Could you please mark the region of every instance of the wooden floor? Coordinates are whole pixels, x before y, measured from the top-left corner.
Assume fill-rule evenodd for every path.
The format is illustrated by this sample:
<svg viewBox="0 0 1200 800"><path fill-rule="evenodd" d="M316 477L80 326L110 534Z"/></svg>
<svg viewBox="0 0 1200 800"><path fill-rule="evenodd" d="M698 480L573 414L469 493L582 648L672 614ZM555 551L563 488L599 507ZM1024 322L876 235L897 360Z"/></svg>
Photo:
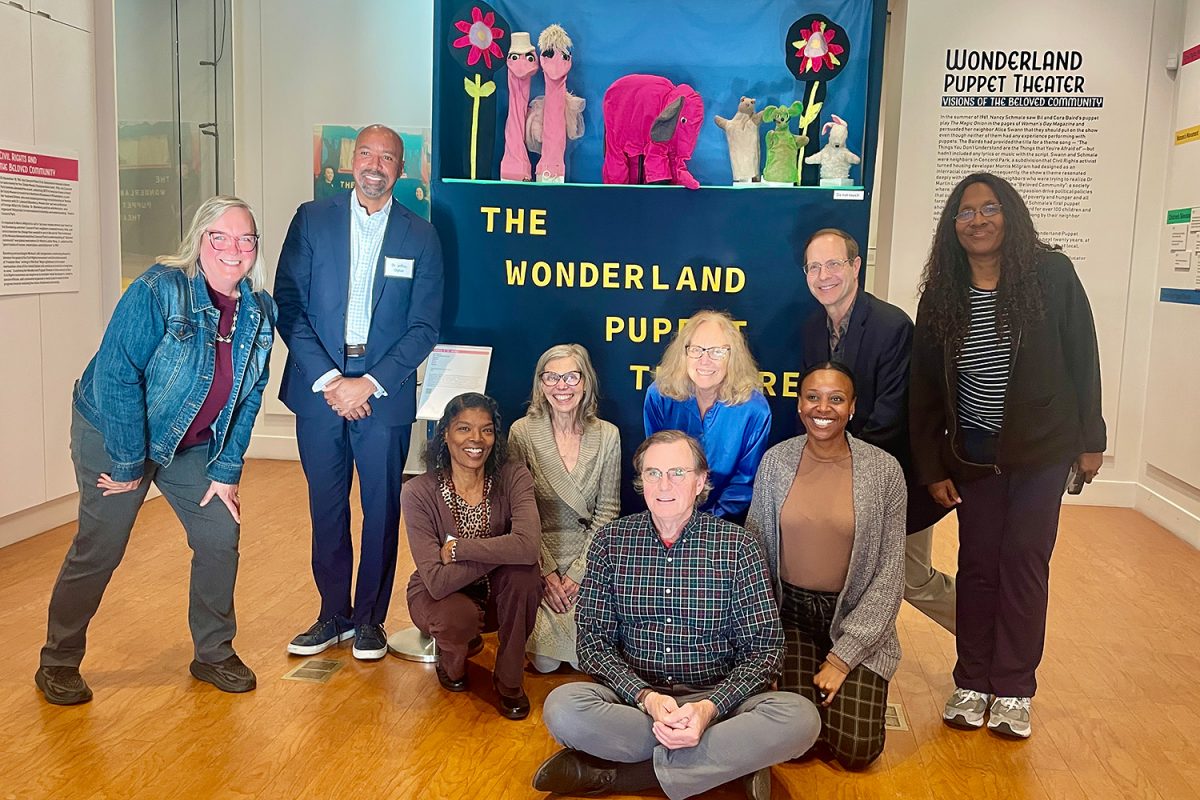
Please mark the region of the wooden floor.
<svg viewBox="0 0 1200 800"><path fill-rule="evenodd" d="M308 525L303 477L294 462L258 461L246 470L237 649L258 674L259 688L249 695L229 696L188 676L191 647L186 624L188 553L180 528L162 498L150 502L143 511L125 559L93 624L84 672L95 692L93 703L69 709L46 705L31 681L44 635L47 597L74 530L70 525L0 550L0 800L32 798L514 798L540 797L530 787L531 773L556 747L541 724L539 710L548 691L573 676L529 676L526 686L535 710L527 721L511 723L497 714L486 671L495 655L494 635L472 667L473 692L451 695L438 688L432 667L391 659L370 665L354 661L348 647L327 651L345 664L325 686L281 680L298 661L285 655L285 642L312 622L318 605L309 567ZM940 709L952 686L953 640L907 605L899 616L904 659L891 686L892 701L901 703L912 730L890 732L883 757L864 774L850 774L818 760L789 764L774 769L775 798L1200 798L1200 625L1200 553L1131 510L1067 507L1054 560L1048 645L1034 708L1034 737L1025 743L1000 740L983 731L966 733L943 727ZM407 625L403 589L412 566L404 544L388 631ZM936 563L953 564L955 538L952 521L938 529ZM732 784L709 796L741 798Z"/></svg>

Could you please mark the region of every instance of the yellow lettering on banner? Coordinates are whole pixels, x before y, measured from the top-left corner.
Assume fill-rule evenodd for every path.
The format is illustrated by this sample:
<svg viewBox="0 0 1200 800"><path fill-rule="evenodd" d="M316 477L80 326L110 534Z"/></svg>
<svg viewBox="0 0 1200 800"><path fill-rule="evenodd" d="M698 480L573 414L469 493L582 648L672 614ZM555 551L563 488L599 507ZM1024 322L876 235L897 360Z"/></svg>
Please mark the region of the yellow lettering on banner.
<svg viewBox="0 0 1200 800"><path fill-rule="evenodd" d="M613 341L614 336L624 330L625 324L624 318L620 317L608 316L605 319L605 340L609 342Z"/></svg>
<svg viewBox="0 0 1200 800"><path fill-rule="evenodd" d="M634 264L628 264L626 270L625 289L635 288L639 290L643 290L642 279L644 271L640 265Z"/></svg>
<svg viewBox="0 0 1200 800"><path fill-rule="evenodd" d="M673 319L661 317L623 317L610 315L605 317L605 340L610 342L623 333L630 341L640 343L648 340L654 343L660 343L670 338L677 330L681 330L687 323L688 319ZM741 329L746 325L745 321L734 320L734 324Z"/></svg>
<svg viewBox="0 0 1200 800"><path fill-rule="evenodd" d="M589 261L534 261L522 260L505 259L508 285L524 286L527 279L540 288L553 284L557 288L601 288L608 289L674 291L738 293L745 287L745 273L739 267L705 266L698 270L689 265L683 266L674 284L664 282L659 264L651 265L648 269L639 264L616 261L604 261L599 264ZM495 215L505 209L482 207L489 232L495 227ZM505 222L506 226L524 229L526 222L521 212L512 217L511 211Z"/></svg>
<svg viewBox="0 0 1200 800"><path fill-rule="evenodd" d="M629 367L630 371L634 373L635 377L635 390L643 390L646 384L645 377L651 372L652 368L646 365L635 365L631 364Z"/></svg>
<svg viewBox="0 0 1200 800"><path fill-rule="evenodd" d="M785 372L777 376L773 373L765 371L760 371L764 394L769 397L777 397L775 388L778 383L781 388L777 396L795 398L799 397L799 379L800 373L795 371Z"/></svg>
<svg viewBox="0 0 1200 800"><path fill-rule="evenodd" d="M484 206L479 209L486 217L486 225L485 230L488 234L494 232L494 217L502 210L498 207L492 207Z"/></svg>
<svg viewBox="0 0 1200 800"><path fill-rule="evenodd" d="M659 281L659 265L655 263L652 267L652 275L653 277L652 290L668 290L670 286Z"/></svg>
<svg viewBox="0 0 1200 800"><path fill-rule="evenodd" d="M547 211L544 209L531 209L529 217L529 231L530 235L543 236L547 234L545 223Z"/></svg>
<svg viewBox="0 0 1200 800"><path fill-rule="evenodd" d="M580 263L580 288L592 288L597 285L599 278L599 271L595 263L585 261Z"/></svg>
<svg viewBox="0 0 1200 800"><path fill-rule="evenodd" d="M682 270L676 286L676 291L682 291L685 286L692 292L697 291L697 287L693 268L689 265L685 265Z"/></svg>
<svg viewBox="0 0 1200 800"><path fill-rule="evenodd" d="M610 288L620 288L620 284L617 275L618 270L621 266L619 262L603 262L603 274L602 287L607 289Z"/></svg>
<svg viewBox="0 0 1200 800"><path fill-rule="evenodd" d="M672 329L672 325L671 320L664 318L659 318L655 317L653 321L653 341L657 343L663 338L671 333Z"/></svg>
<svg viewBox="0 0 1200 800"><path fill-rule="evenodd" d="M505 209L506 214L505 227L505 232L510 234L514 233L520 234L524 232L524 209Z"/></svg>

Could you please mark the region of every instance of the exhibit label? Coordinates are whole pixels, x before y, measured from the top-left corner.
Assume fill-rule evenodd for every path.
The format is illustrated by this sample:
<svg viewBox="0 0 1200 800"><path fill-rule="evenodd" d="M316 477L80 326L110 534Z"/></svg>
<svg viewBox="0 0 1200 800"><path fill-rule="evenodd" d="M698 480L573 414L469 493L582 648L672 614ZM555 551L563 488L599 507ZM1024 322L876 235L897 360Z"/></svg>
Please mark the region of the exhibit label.
<svg viewBox="0 0 1200 800"><path fill-rule="evenodd" d="M73 155L64 153L34 152L31 148L0 146L0 294L30 294L79 290L79 161Z"/></svg>

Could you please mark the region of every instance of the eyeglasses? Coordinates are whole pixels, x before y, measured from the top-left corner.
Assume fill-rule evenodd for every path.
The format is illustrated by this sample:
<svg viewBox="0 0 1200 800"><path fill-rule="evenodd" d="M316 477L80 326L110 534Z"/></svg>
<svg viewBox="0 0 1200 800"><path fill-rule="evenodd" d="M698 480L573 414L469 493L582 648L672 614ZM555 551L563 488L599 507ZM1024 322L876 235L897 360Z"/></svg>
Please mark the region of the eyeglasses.
<svg viewBox="0 0 1200 800"><path fill-rule="evenodd" d="M851 259L843 259L841 260L831 260L824 262L813 262L803 265L802 268L806 275L814 275L819 274L822 268L830 274L836 275L842 273L851 263Z"/></svg>
<svg viewBox="0 0 1200 800"><path fill-rule="evenodd" d="M644 469L641 473L643 482L656 483L660 483L665 475L672 484L678 484L685 478L688 473L695 472L694 468L674 467L664 471L657 468L650 468Z"/></svg>
<svg viewBox="0 0 1200 800"><path fill-rule="evenodd" d="M236 237L220 231L205 231L210 243L214 250L223 251L229 250L235 247L240 252L252 252L257 249L259 235L253 234Z"/></svg>
<svg viewBox="0 0 1200 800"><path fill-rule="evenodd" d="M990 203L982 206L978 209L978 213L985 217L991 217L1002 212L1002 205L998 203ZM968 208L957 213L954 217L955 221L961 223L968 223L976 218L977 210Z"/></svg>
<svg viewBox="0 0 1200 800"><path fill-rule="evenodd" d="M685 347L685 352L688 357L692 359L699 359L707 353L710 358L714 361L722 361L726 359L731 352L731 348L727 345L719 346L703 347L692 345Z"/></svg>
<svg viewBox="0 0 1200 800"><path fill-rule="evenodd" d="M571 371L563 373L558 373L549 371L545 371L539 375L541 381L545 386L550 387L557 385L561 380L568 386L574 387L580 383L582 379L582 375L580 371Z"/></svg>

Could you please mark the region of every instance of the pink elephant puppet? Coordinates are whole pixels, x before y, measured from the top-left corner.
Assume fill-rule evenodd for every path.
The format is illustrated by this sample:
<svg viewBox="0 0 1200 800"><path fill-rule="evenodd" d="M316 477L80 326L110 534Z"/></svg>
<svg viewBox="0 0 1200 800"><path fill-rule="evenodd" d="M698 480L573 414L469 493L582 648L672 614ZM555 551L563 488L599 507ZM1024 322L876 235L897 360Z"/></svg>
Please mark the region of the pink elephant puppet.
<svg viewBox="0 0 1200 800"><path fill-rule="evenodd" d="M584 126L582 113L585 106L584 99L571 94L564 85L572 64L573 43L564 29L555 23L542 30L537 41L546 89L544 97L538 97L530 105L526 131L527 144L530 150L541 154L534 175L535 181L545 183L560 183L565 181L565 154L567 139L576 139L582 136Z"/></svg>
<svg viewBox="0 0 1200 800"><path fill-rule="evenodd" d="M703 99L693 88L686 84L676 85L664 77L634 74L620 78L609 87L604 96L605 154L602 171L602 182L611 184L672 183L696 190L700 184L688 170L686 165L694 150L704 119ZM643 171L639 177L639 160Z"/></svg>
<svg viewBox="0 0 1200 800"><path fill-rule="evenodd" d="M512 32L507 60L508 72L509 104L505 127L505 148L500 167L500 180L519 181L530 181L532 168L525 142L526 121L532 77L538 70L538 61L528 32Z"/></svg>

